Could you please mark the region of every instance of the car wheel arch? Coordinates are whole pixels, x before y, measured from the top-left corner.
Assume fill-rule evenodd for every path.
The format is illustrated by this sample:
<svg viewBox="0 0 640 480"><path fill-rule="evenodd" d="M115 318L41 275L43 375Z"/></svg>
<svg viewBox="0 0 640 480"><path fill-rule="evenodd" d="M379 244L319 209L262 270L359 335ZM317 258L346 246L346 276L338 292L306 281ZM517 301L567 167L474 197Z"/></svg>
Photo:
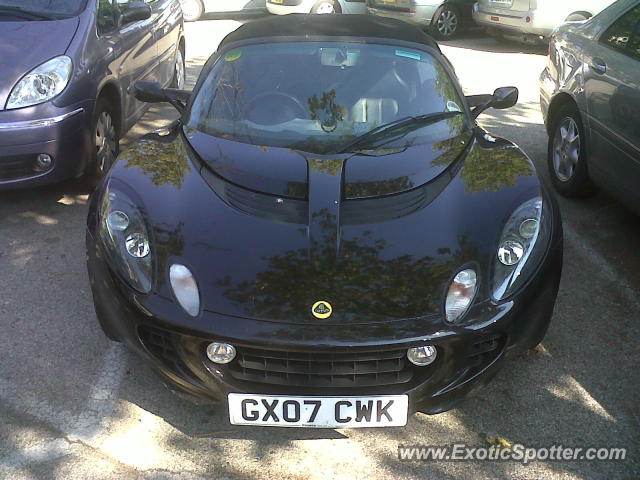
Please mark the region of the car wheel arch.
<svg viewBox="0 0 640 480"><path fill-rule="evenodd" d="M115 116L116 130L121 137L122 133L123 120L122 115L123 110L122 108L121 93L115 84L111 82L108 82L102 86L96 98L95 104L97 104L100 99L105 98L113 107Z"/></svg>
<svg viewBox="0 0 640 480"><path fill-rule="evenodd" d="M551 102L548 109L547 120L546 125L547 133L550 134L553 124L553 120L558 111L566 104L571 103L575 106L578 111L580 111L579 106L573 97L569 94L564 92L556 95Z"/></svg>
<svg viewBox="0 0 640 480"><path fill-rule="evenodd" d="M592 17L594 15L593 14L587 11L576 11L571 13L566 17L565 21L575 21L586 20ZM577 17L584 17L583 19Z"/></svg>

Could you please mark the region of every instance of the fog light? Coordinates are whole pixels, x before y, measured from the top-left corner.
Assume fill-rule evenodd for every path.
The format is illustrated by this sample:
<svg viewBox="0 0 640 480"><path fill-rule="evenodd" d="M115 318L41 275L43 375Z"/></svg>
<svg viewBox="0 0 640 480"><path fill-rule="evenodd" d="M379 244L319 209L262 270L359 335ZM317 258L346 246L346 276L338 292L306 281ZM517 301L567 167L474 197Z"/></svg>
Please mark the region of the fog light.
<svg viewBox="0 0 640 480"><path fill-rule="evenodd" d="M51 156L47 154L40 154L36 157L35 166L35 170L40 171L44 171L50 169L53 161Z"/></svg>
<svg viewBox="0 0 640 480"><path fill-rule="evenodd" d="M207 346L206 353L208 358L213 362L219 364L226 364L230 362L234 359L236 355L236 351L235 347L229 344L224 343L212 342Z"/></svg>
<svg viewBox="0 0 640 480"><path fill-rule="evenodd" d="M417 366L426 366L434 362L437 355L437 351L435 347L431 345L423 345L425 346L416 347L408 349L407 353L407 357L411 363Z"/></svg>

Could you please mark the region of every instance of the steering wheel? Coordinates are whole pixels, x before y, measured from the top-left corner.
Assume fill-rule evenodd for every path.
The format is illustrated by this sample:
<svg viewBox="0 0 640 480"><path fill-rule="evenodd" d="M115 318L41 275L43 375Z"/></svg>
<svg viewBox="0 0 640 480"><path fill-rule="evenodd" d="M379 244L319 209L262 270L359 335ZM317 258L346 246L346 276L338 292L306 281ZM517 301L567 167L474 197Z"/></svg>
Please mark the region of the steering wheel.
<svg viewBox="0 0 640 480"><path fill-rule="evenodd" d="M258 124L265 125L272 125L286 122L295 118L308 118L308 112L306 107L296 98L286 93L277 91L268 91L259 94L252 98L245 107L246 118Z"/></svg>

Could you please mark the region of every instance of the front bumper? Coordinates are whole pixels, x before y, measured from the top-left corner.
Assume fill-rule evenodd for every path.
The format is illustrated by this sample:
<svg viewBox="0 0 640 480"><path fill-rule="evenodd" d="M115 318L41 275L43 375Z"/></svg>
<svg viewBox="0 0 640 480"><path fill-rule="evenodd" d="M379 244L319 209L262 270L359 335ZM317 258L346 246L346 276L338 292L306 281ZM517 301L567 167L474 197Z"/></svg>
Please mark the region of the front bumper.
<svg viewBox="0 0 640 480"><path fill-rule="evenodd" d="M63 108L57 107L50 102L40 105L16 110L0 111L0 190L37 186L57 182L81 174L89 152L90 141L87 126L90 105L82 103ZM34 166L38 154L48 154L54 159L51 168L41 172Z"/></svg>
<svg viewBox="0 0 640 480"><path fill-rule="evenodd" d="M562 269L562 231L558 220L546 257L525 288L507 303L487 306L479 320L471 325L449 328L442 323L442 328L425 332L420 319L393 322L386 325L334 326L281 324L273 322L234 318L207 312L197 319L186 320L176 302L156 295L144 296L132 293L111 271L91 233L87 233L88 268L97 316L105 333L123 342L149 362L173 391L190 394L203 400L224 403L230 392L291 395L354 395L408 394L410 412L439 413L452 408L466 396L485 384L497 373L504 358L511 354L534 346L544 338L553 311ZM360 355L362 359L380 358L379 353L401 352L396 361L407 363L397 373L397 379L383 383L378 376L368 377L369 384L348 384L343 375L329 375L320 379L324 383L306 384L300 378L267 371L267 360L299 357ZM228 365L216 365L209 361L204 352L207 344L213 340L231 343L238 349L238 357ZM415 367L404 359L405 349L425 343L434 344L438 350L437 361L428 367ZM248 357L255 362L257 356L264 359L265 366L247 368L239 359ZM251 368L261 368L258 376L252 374Z"/></svg>
<svg viewBox="0 0 640 480"><path fill-rule="evenodd" d="M434 15L438 7L439 6L427 5L415 5L411 11L397 10L367 6L367 12L373 15L393 18L406 21L412 23L425 27L430 26Z"/></svg>
<svg viewBox="0 0 640 480"><path fill-rule="evenodd" d="M516 11L512 12L490 11L481 10L477 3L474 7L472 16L474 21L481 26L498 30L507 35L522 37L548 37L552 32L555 26L539 17L534 10L520 12Z"/></svg>

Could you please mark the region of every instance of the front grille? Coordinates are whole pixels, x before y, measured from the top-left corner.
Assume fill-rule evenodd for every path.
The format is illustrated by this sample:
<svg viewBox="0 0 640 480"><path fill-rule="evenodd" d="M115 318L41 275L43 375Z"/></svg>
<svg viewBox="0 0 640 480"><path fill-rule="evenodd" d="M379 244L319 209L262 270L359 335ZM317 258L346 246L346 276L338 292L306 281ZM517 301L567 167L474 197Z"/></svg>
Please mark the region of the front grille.
<svg viewBox="0 0 640 480"><path fill-rule="evenodd" d="M168 331L161 329L145 326L140 326L138 332L141 342L149 352L156 357L164 361L168 365L173 365L181 361L176 351L172 334Z"/></svg>
<svg viewBox="0 0 640 480"><path fill-rule="evenodd" d="M474 376L482 371L494 361L502 351L505 345L506 337L502 334L493 334L475 342L471 346L469 356L467 377L471 377Z"/></svg>
<svg viewBox="0 0 640 480"><path fill-rule="evenodd" d="M238 347L236 359L229 365L229 373L237 380L268 384L304 387L370 387L400 384L409 382L413 377L413 368L406 358L406 350L347 352L333 353L297 352L266 350L252 348Z"/></svg>
<svg viewBox="0 0 640 480"><path fill-rule="evenodd" d="M37 174L38 172L34 170L34 163L35 159L34 155L18 155L20 156L2 157L0 159L0 181L5 181L16 180L33 176Z"/></svg>

